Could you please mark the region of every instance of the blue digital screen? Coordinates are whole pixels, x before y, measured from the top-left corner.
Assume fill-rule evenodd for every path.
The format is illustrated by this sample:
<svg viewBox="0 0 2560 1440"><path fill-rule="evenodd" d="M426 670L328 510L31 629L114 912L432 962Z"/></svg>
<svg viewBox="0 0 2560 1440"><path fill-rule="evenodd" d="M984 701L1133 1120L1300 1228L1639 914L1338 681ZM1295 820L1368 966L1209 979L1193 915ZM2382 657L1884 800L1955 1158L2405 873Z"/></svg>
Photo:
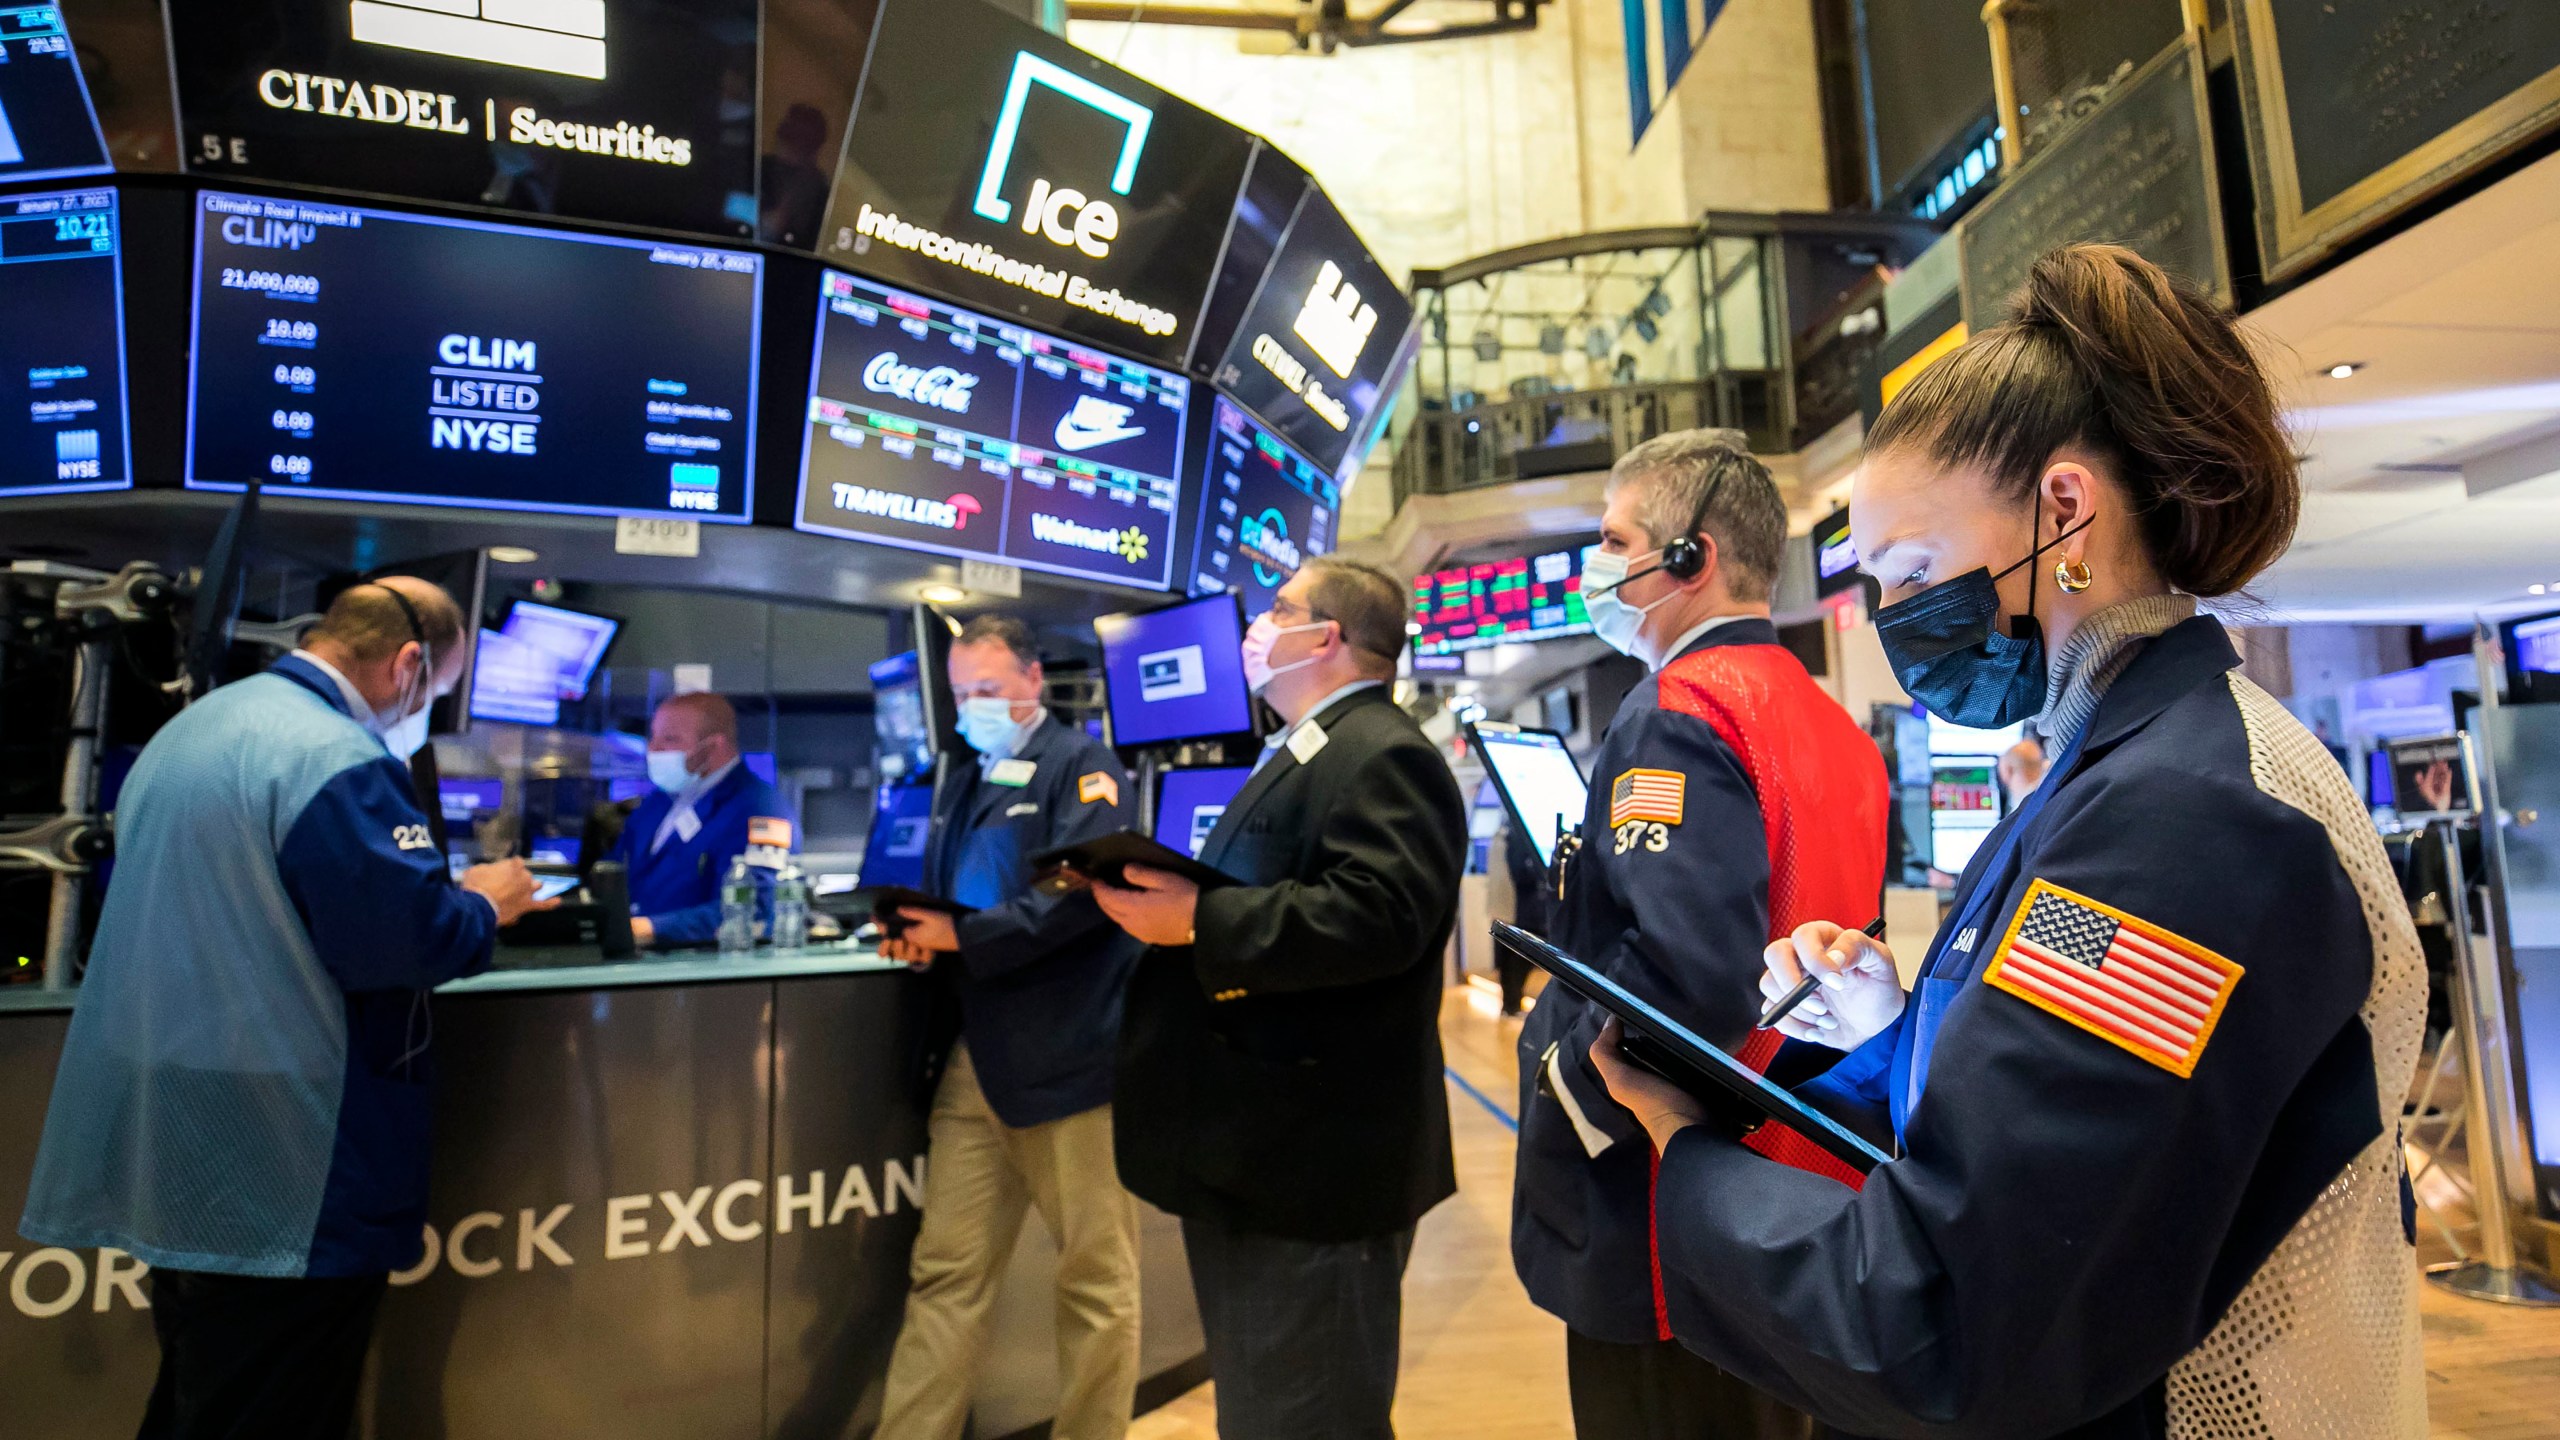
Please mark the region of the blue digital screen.
<svg viewBox="0 0 2560 1440"><path fill-rule="evenodd" d="M497 812L503 804L504 782L497 779L443 779L438 782L440 809L447 826L467 826Z"/></svg>
<svg viewBox="0 0 2560 1440"><path fill-rule="evenodd" d="M1107 705L1115 746L1135 746L1244 733L1253 729L1252 706L1241 659L1242 624L1233 598L1217 594L1151 611L1100 617L1094 622L1103 653Z"/></svg>
<svg viewBox="0 0 2560 1440"><path fill-rule="evenodd" d="M478 637L474 654L469 713L476 719L544 726L556 725L560 719L561 682L559 657L524 639L498 630L483 630Z"/></svg>
<svg viewBox="0 0 2560 1440"><path fill-rule="evenodd" d="M127 435L119 252L120 228L114 192L99 190L0 197L0 323L0 495L127 488L132 481Z"/></svg>
<svg viewBox="0 0 2560 1440"><path fill-rule="evenodd" d="M78 61L56 5L0 5L0 181L34 180L105 172L110 169L103 137Z"/></svg>
<svg viewBox="0 0 2560 1440"><path fill-rule="evenodd" d="M744 523L751 512L761 256L751 252L457 220L320 202L206 193L199 196L187 486L231 490L253 475L278 494Z"/></svg>
<svg viewBox="0 0 2560 1440"><path fill-rule="evenodd" d="M910 888L923 888L925 855L930 831L932 787L929 783L880 785L874 815L858 877L862 885L901 885Z"/></svg>
<svg viewBox="0 0 2560 1440"><path fill-rule="evenodd" d="M1154 839L1170 848L1197 858L1224 812L1253 772L1251 766L1177 768L1160 771L1156 777L1157 795Z"/></svg>
<svg viewBox="0 0 2560 1440"><path fill-rule="evenodd" d="M622 623L609 617L521 600L512 602L501 626L502 633L553 657L558 663L558 698L568 700L582 699Z"/></svg>
<svg viewBox="0 0 2560 1440"><path fill-rule="evenodd" d="M1191 589L1196 595L1231 590L1241 596L1248 621L1268 609L1277 591L1306 558L1331 551L1339 498L1338 485L1321 468L1292 450L1223 395L1215 399L1203 483L1197 561Z"/></svg>

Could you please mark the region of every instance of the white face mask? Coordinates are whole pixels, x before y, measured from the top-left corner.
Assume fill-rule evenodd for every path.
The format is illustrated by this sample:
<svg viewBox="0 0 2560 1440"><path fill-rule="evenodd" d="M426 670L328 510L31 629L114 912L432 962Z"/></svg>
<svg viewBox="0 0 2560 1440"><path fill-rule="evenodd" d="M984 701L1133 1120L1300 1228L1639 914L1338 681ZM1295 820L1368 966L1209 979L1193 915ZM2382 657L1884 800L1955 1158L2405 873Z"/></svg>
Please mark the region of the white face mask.
<svg viewBox="0 0 2560 1440"><path fill-rule="evenodd" d="M682 791L694 778L688 768L688 754L684 751L663 751L654 749L647 752L645 758L648 777L656 788L671 795Z"/></svg>
<svg viewBox="0 0 2560 1440"><path fill-rule="evenodd" d="M971 696L961 702L957 726L965 740L983 755L995 760L1009 757L1019 740L1025 722L1016 719L1012 712L1015 702L1000 696Z"/></svg>
<svg viewBox="0 0 2560 1440"><path fill-rule="evenodd" d="M1620 599L1619 590L1628 580L1635 561L1661 554L1658 550L1646 556L1615 555L1594 549L1584 561L1581 591L1594 634L1622 654L1633 655L1646 615L1679 594L1677 588L1641 608Z"/></svg>
<svg viewBox="0 0 2560 1440"><path fill-rule="evenodd" d="M1312 665L1316 657L1312 655L1276 668L1269 663L1269 655L1278 638L1291 634L1320 629L1334 622L1317 621L1290 627L1279 626L1267 611L1252 622L1241 645L1242 664L1250 692L1260 695L1275 677Z"/></svg>
<svg viewBox="0 0 2560 1440"><path fill-rule="evenodd" d="M417 678L403 693L400 700L389 713L373 712L365 718L366 727L378 737L394 758L408 761L427 741L432 703L433 654L421 644L421 662Z"/></svg>

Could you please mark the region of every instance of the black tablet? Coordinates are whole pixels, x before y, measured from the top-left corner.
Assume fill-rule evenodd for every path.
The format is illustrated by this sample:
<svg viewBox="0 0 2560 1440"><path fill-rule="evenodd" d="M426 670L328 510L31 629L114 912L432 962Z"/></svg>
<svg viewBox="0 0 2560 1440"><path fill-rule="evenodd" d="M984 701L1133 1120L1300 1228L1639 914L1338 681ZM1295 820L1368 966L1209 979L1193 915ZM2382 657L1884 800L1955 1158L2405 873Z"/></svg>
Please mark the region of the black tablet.
<svg viewBox="0 0 2560 1440"><path fill-rule="evenodd" d="M1045 893L1060 894L1092 881L1121 886L1127 866L1139 865L1178 874L1205 889L1240 883L1236 879L1135 830L1126 830L1036 854L1031 861L1039 875L1034 886Z"/></svg>
<svg viewBox="0 0 2560 1440"><path fill-rule="evenodd" d="M1863 1175L1891 1157L1720 1050L1593 967L1514 925L1494 922L1495 943L1548 972L1556 981L1620 1019L1625 1035L1623 1052L1631 1062L1663 1077L1706 1104L1716 1120L1744 1135L1775 1119Z"/></svg>

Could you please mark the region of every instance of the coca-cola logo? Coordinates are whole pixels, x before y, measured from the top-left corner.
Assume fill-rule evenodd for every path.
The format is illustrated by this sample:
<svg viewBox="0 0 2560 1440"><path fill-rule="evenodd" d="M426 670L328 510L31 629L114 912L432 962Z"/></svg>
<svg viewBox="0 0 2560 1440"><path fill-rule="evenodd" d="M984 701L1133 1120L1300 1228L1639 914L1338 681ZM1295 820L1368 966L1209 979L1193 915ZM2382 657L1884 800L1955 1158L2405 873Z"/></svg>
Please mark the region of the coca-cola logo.
<svg viewBox="0 0 2560 1440"><path fill-rule="evenodd" d="M874 392L890 394L914 404L941 409L954 414L967 414L978 377L947 366L922 367L903 364L895 352L884 352L873 358L863 370L863 384Z"/></svg>

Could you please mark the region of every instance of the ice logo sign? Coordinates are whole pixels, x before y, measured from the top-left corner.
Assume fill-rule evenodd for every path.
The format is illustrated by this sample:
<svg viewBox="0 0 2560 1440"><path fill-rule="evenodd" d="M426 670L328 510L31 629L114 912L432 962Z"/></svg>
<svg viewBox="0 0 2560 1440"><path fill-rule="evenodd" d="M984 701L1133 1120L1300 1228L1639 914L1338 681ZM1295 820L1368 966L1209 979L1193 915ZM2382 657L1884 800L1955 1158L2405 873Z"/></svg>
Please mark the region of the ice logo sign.
<svg viewBox="0 0 2560 1440"><path fill-rule="evenodd" d="M1055 427L1054 441L1061 450L1075 453L1145 434L1145 427L1129 425L1133 407L1108 401L1092 395L1082 395Z"/></svg>
<svg viewBox="0 0 2560 1440"><path fill-rule="evenodd" d="M550 72L594 80L607 78L606 0L350 0L350 34L355 41L435 54L463 60Z"/></svg>
<svg viewBox="0 0 2560 1440"><path fill-rule="evenodd" d="M1017 54L974 199L974 213L999 225L1013 222L1015 205L1003 195L1026 104L1033 85L1043 86L1122 123L1125 130L1108 186L1113 194L1129 195L1138 161L1152 125L1153 108L1140 104L1026 51ZM1044 177L1034 177L1020 223L1021 230L1097 259L1107 256L1120 227L1117 211L1110 203Z"/></svg>
<svg viewBox="0 0 2560 1440"><path fill-rule="evenodd" d="M866 365L862 375L863 384L871 391L892 395L918 405L963 415L969 412L977 377L947 366L922 367L904 364L895 352L881 352Z"/></svg>
<svg viewBox="0 0 2560 1440"><path fill-rule="evenodd" d="M1336 262L1325 261L1294 323L1294 331L1338 377L1349 378L1378 322L1375 307L1361 302L1357 289L1348 283Z"/></svg>

